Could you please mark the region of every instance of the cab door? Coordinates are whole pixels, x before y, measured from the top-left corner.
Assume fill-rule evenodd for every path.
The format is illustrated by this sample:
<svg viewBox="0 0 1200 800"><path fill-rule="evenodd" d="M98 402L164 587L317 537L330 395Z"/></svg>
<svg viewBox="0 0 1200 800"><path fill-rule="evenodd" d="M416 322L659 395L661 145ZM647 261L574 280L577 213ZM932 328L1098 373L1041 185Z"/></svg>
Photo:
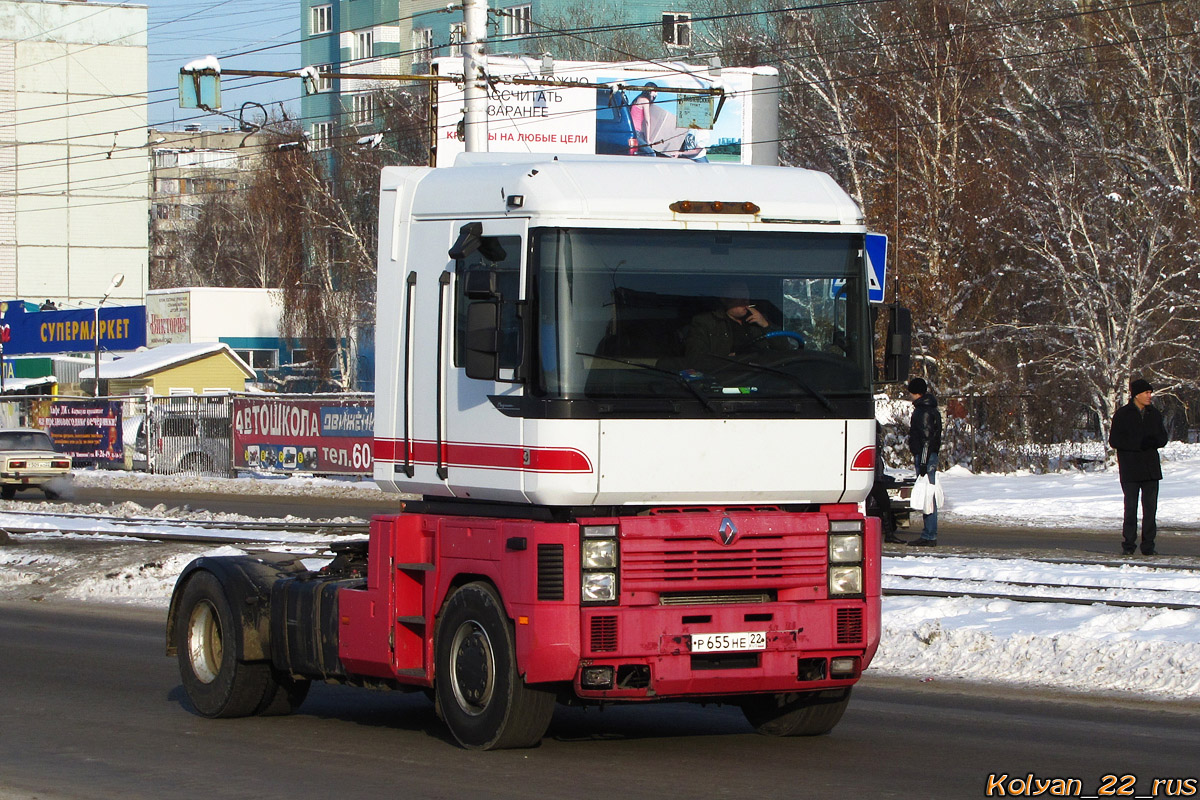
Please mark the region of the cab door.
<svg viewBox="0 0 1200 800"><path fill-rule="evenodd" d="M521 312L526 283L527 221L523 219L491 219L478 221L482 244L459 258L452 258L442 284L443 329L451 334L440 356L443 378L439 437L442 443L439 472L451 494L457 497L513 502L524 501L522 475L525 464L522 418L501 413L491 398L522 396L524 387L516 381L524 347ZM491 287L498 318L495 377L475 378L467 376L467 316L472 299L468 295L468 282L479 285L481 275ZM451 227L457 237L447 250L452 252L464 236L463 229L472 221L464 220Z"/></svg>

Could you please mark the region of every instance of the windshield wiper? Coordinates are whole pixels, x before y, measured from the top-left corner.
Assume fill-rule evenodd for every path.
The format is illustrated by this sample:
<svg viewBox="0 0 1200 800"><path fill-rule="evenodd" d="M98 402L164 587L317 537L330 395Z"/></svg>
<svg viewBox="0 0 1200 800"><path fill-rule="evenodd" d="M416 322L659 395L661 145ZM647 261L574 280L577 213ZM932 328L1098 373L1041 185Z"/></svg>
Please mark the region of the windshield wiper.
<svg viewBox="0 0 1200 800"><path fill-rule="evenodd" d="M718 410L695 384L694 382L676 372L658 367L616 357L584 352L576 350L576 355L585 356L607 360L647 370L668 376L682 385L695 396L708 411L715 415L720 415Z"/></svg>
<svg viewBox="0 0 1200 800"><path fill-rule="evenodd" d="M762 372L779 375L788 379L817 399L826 410L831 413L834 411L832 404L825 395L798 376L792 373L777 368L739 360L716 354L710 354L710 357L743 367L747 367Z"/></svg>

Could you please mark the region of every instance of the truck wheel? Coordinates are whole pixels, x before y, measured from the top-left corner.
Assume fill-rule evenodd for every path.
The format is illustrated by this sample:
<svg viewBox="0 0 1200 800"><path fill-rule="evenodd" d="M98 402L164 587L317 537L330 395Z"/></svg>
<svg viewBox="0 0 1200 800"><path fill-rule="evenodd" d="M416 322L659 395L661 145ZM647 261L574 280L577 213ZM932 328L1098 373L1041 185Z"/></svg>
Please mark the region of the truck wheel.
<svg viewBox="0 0 1200 800"><path fill-rule="evenodd" d="M813 736L825 734L832 730L841 718L849 702L851 691L847 687L844 691L832 690L813 692L755 696L742 702L742 708L746 718L759 733L772 736Z"/></svg>
<svg viewBox="0 0 1200 800"><path fill-rule="evenodd" d="M238 660L238 634L242 620L233 611L218 579L212 573L201 571L189 579L179 604L175 625L178 660L183 686L197 713L208 718L241 717L259 713L266 704L274 700L268 693L272 677L270 664L264 663L245 663Z"/></svg>
<svg viewBox="0 0 1200 800"><path fill-rule="evenodd" d="M513 631L497 594L490 585L476 582L461 587L447 601L437 624L435 671L437 703L443 719L458 742L465 748L483 750L528 747L538 743L549 726L556 700L553 693L528 687L517 672Z"/></svg>

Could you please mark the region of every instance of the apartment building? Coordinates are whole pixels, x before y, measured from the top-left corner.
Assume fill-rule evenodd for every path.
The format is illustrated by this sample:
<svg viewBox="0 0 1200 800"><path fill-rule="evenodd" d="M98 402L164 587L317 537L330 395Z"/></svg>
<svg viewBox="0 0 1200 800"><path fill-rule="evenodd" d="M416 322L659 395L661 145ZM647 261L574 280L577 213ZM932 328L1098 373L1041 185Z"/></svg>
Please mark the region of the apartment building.
<svg viewBox="0 0 1200 800"><path fill-rule="evenodd" d="M120 274L124 278L109 296L109 303L140 302L147 286L147 179L149 167L145 136L147 113L147 7L96 2L57 2L53 0L0 0L0 297L48 299L60 305L95 305Z"/></svg>

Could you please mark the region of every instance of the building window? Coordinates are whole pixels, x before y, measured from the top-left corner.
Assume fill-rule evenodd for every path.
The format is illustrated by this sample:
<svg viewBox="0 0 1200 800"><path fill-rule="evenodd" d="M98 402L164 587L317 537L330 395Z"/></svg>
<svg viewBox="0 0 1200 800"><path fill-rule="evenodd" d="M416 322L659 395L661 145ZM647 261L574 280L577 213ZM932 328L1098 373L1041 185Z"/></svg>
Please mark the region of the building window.
<svg viewBox="0 0 1200 800"><path fill-rule="evenodd" d="M351 50L351 60L359 60L371 58L373 54L373 43L374 33L372 29L365 31L359 31L355 33Z"/></svg>
<svg viewBox="0 0 1200 800"><path fill-rule="evenodd" d="M273 349L238 349L234 351L237 356L251 368L257 370L270 370L278 367L278 351Z"/></svg>
<svg viewBox="0 0 1200 800"><path fill-rule="evenodd" d="M310 35L324 34L332 31L332 5L325 5L313 6L310 10L311 14L310 19Z"/></svg>
<svg viewBox="0 0 1200 800"><path fill-rule="evenodd" d="M333 126L331 122L319 122L313 124L311 128L310 143L309 149L313 151L324 150L330 148L332 137L332 130Z"/></svg>
<svg viewBox="0 0 1200 800"><path fill-rule="evenodd" d="M315 67L319 75L316 88L318 92L325 92L332 91L333 87L333 83L332 79L326 76L333 72L333 64L320 64Z"/></svg>
<svg viewBox="0 0 1200 800"><path fill-rule="evenodd" d="M414 63L425 63L430 61L433 56L433 28L414 28L412 32L412 59Z"/></svg>
<svg viewBox="0 0 1200 800"><path fill-rule="evenodd" d="M662 37L664 43L678 47L689 47L691 43L691 13L662 13Z"/></svg>
<svg viewBox="0 0 1200 800"><path fill-rule="evenodd" d="M464 23L456 22L451 24L449 44L450 56L462 56L462 47L465 37Z"/></svg>
<svg viewBox="0 0 1200 800"><path fill-rule="evenodd" d="M512 7L504 11L502 30L503 36L510 37L529 36L532 32L532 5L522 5Z"/></svg>
<svg viewBox="0 0 1200 800"><path fill-rule="evenodd" d="M352 123L358 125L371 123L374 119L374 94L356 94L352 96Z"/></svg>

